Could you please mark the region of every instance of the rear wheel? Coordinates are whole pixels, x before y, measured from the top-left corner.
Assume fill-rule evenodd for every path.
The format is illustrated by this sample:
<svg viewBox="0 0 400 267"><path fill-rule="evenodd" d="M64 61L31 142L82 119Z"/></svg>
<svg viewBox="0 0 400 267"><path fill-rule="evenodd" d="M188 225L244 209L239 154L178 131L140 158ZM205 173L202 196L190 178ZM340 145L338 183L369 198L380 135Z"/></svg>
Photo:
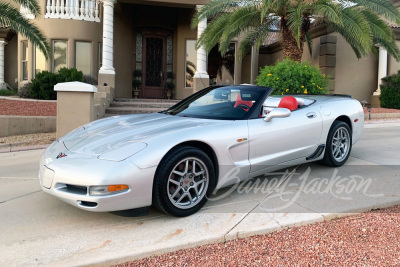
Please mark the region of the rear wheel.
<svg viewBox="0 0 400 267"><path fill-rule="evenodd" d="M339 121L335 121L332 126L328 134L325 152L324 157L321 162L327 165L336 167L341 166L346 162L349 157L351 151L352 145L352 135L350 127L345 122Z"/></svg>
<svg viewBox="0 0 400 267"><path fill-rule="evenodd" d="M154 181L153 192L153 205L164 212L174 216L182 217L192 215L203 207L207 200L207 196L209 196L214 188L215 178L214 166L208 155L198 148L183 146L175 150L171 153L161 162Z"/></svg>

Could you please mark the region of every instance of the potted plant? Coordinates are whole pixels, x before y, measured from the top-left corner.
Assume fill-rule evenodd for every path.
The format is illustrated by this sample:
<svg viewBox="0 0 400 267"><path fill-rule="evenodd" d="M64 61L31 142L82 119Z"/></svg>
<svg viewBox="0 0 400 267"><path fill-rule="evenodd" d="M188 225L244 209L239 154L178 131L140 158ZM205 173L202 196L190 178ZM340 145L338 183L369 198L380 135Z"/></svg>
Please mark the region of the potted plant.
<svg viewBox="0 0 400 267"><path fill-rule="evenodd" d="M134 88L133 91L134 98L137 99L140 90L138 89L141 85L142 84L141 79L142 75L142 71L138 69L136 69L133 73L134 78L132 84Z"/></svg>

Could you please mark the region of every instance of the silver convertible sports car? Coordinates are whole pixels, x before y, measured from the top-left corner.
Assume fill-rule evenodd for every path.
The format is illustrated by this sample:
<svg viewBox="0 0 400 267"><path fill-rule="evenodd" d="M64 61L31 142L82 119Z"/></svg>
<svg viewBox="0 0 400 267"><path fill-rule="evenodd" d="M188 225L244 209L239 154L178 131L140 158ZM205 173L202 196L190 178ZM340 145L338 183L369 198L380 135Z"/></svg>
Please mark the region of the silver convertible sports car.
<svg viewBox="0 0 400 267"><path fill-rule="evenodd" d="M43 191L81 209L100 212L145 208L153 205L162 211L175 216L187 216L199 211L214 190L285 167L319 160L329 166L341 166L347 161L353 144L359 139L363 129L364 115L360 103L349 96L339 95L320 95L270 96L271 88L246 85L232 86L214 86L198 92L161 113L117 116L98 120L78 128L51 144L44 152L40 164L40 181Z"/></svg>

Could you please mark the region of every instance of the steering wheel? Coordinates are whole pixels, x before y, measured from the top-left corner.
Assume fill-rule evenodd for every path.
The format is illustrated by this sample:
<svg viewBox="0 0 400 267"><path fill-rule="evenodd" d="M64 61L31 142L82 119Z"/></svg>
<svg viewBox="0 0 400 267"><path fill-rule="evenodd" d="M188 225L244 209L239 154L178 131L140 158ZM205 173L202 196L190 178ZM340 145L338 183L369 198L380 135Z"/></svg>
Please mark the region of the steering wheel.
<svg viewBox="0 0 400 267"><path fill-rule="evenodd" d="M244 104L240 104L235 107L236 108L240 108L247 112L250 108L250 107Z"/></svg>

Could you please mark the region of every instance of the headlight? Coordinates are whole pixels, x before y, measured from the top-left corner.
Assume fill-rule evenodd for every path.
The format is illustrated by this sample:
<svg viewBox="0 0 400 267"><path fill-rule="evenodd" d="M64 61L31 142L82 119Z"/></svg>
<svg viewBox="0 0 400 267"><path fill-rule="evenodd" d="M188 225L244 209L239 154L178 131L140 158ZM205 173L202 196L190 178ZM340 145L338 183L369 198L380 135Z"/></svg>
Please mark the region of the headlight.
<svg viewBox="0 0 400 267"><path fill-rule="evenodd" d="M89 195L94 196L103 196L116 194L121 193L128 191L129 187L126 185L106 185L104 186L91 186L89 189Z"/></svg>

